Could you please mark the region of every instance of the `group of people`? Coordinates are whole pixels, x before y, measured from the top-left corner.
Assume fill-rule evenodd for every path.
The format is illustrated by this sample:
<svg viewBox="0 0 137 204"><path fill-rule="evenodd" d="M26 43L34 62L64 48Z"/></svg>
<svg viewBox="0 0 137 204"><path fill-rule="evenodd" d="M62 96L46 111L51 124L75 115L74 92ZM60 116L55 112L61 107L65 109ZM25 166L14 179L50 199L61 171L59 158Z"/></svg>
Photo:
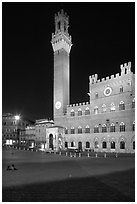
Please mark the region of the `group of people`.
<svg viewBox="0 0 137 204"><path fill-rule="evenodd" d="M13 163L12 165L8 165L7 168L7 170L17 170L17 169Z"/></svg>

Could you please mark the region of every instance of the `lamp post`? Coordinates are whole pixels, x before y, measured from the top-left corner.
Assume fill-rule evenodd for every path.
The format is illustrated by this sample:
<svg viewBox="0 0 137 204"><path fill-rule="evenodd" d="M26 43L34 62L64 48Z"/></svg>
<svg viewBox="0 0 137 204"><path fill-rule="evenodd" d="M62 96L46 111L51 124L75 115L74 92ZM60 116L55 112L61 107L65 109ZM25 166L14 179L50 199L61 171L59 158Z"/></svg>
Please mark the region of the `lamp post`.
<svg viewBox="0 0 137 204"><path fill-rule="evenodd" d="M15 115L16 127L16 133L18 144L19 142L19 133L18 124L20 119L20 115Z"/></svg>

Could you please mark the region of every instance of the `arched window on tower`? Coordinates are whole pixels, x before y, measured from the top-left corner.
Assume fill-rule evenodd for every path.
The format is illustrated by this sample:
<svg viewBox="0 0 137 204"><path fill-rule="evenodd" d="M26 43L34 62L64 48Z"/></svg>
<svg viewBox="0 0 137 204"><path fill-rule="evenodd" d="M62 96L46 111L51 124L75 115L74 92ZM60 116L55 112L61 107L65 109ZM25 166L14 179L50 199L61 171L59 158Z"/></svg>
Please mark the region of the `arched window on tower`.
<svg viewBox="0 0 137 204"><path fill-rule="evenodd" d="M90 115L90 112L89 107L86 107L85 111L85 115Z"/></svg>
<svg viewBox="0 0 137 204"><path fill-rule="evenodd" d="M99 133L99 128L97 124L94 128L94 133Z"/></svg>
<svg viewBox="0 0 137 204"><path fill-rule="evenodd" d="M120 132L125 132L125 125L122 121L120 124Z"/></svg>
<svg viewBox="0 0 137 204"><path fill-rule="evenodd" d="M115 132L115 124L113 122L110 126L110 132Z"/></svg>
<svg viewBox="0 0 137 204"><path fill-rule="evenodd" d="M94 113L95 115L98 114L98 109L97 105L94 109Z"/></svg>
<svg viewBox="0 0 137 204"><path fill-rule="evenodd" d="M119 110L125 110L125 105L123 101L121 101L119 105Z"/></svg>
<svg viewBox="0 0 137 204"><path fill-rule="evenodd" d="M72 109L70 114L72 115L70 116L75 116L75 113L73 109Z"/></svg>
<svg viewBox="0 0 137 204"><path fill-rule="evenodd" d="M107 132L107 129L106 124L103 124L102 127L102 133Z"/></svg>
<svg viewBox="0 0 137 204"><path fill-rule="evenodd" d="M115 111L116 109L114 103L111 103L110 111Z"/></svg>
<svg viewBox="0 0 137 204"><path fill-rule="evenodd" d="M132 108L135 108L135 97L132 101Z"/></svg>
<svg viewBox="0 0 137 204"><path fill-rule="evenodd" d="M85 129L85 133L90 133L90 127L87 125Z"/></svg>
<svg viewBox="0 0 137 204"><path fill-rule="evenodd" d="M78 134L82 134L82 127L80 125L78 128Z"/></svg>
<svg viewBox="0 0 137 204"><path fill-rule="evenodd" d="M102 106L102 112L106 112L106 105L104 103Z"/></svg>
<svg viewBox="0 0 137 204"><path fill-rule="evenodd" d="M78 116L81 116L82 115L82 111L79 107L78 112Z"/></svg>

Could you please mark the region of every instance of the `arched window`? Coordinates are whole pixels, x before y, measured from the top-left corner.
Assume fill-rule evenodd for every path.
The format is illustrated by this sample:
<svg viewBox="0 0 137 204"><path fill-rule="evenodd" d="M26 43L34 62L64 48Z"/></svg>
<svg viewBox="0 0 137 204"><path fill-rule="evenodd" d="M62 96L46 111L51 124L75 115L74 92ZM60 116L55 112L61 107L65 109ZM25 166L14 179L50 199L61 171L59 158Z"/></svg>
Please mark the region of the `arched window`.
<svg viewBox="0 0 137 204"><path fill-rule="evenodd" d="M90 127L87 125L85 129L85 133L90 133Z"/></svg>
<svg viewBox="0 0 137 204"><path fill-rule="evenodd" d="M95 141L94 143L94 147L97 148L99 147L99 145L98 141Z"/></svg>
<svg viewBox="0 0 137 204"><path fill-rule="evenodd" d="M73 146L74 148L75 144L72 140L71 145L72 148Z"/></svg>
<svg viewBox="0 0 137 204"><path fill-rule="evenodd" d="M73 109L71 111L71 116L75 116L75 113Z"/></svg>
<svg viewBox="0 0 137 204"><path fill-rule="evenodd" d="M120 132L125 132L125 125L122 121L120 124Z"/></svg>
<svg viewBox="0 0 137 204"><path fill-rule="evenodd" d="M65 128L65 134L68 134L68 130L69 129Z"/></svg>
<svg viewBox="0 0 137 204"><path fill-rule="evenodd" d="M90 111L88 107L85 109L85 115L90 115Z"/></svg>
<svg viewBox="0 0 137 204"><path fill-rule="evenodd" d="M106 141L103 141L102 143L102 147L103 149L107 148L107 144Z"/></svg>
<svg viewBox="0 0 137 204"><path fill-rule="evenodd" d="M125 149L125 143L126 142L122 141L120 143L120 149Z"/></svg>
<svg viewBox="0 0 137 204"><path fill-rule="evenodd" d="M82 114L82 110L80 109L78 109L78 116L81 116Z"/></svg>
<svg viewBox="0 0 137 204"><path fill-rule="evenodd" d="M102 133L107 132L107 129L106 124L103 124L102 127Z"/></svg>
<svg viewBox="0 0 137 204"><path fill-rule="evenodd" d="M98 108L97 105L94 109L94 114L98 114Z"/></svg>
<svg viewBox="0 0 137 204"><path fill-rule="evenodd" d="M111 109L111 111L115 111L116 109L114 103L111 103L110 111Z"/></svg>
<svg viewBox="0 0 137 204"><path fill-rule="evenodd" d="M133 148L135 151L135 141L133 141Z"/></svg>
<svg viewBox="0 0 137 204"><path fill-rule="evenodd" d="M115 149L115 142L113 141L111 141L111 149Z"/></svg>
<svg viewBox="0 0 137 204"><path fill-rule="evenodd" d="M123 91L123 86L121 84L120 89L120 93L124 92Z"/></svg>
<svg viewBox="0 0 137 204"><path fill-rule="evenodd" d="M105 112L106 112L106 105L104 103L102 106L102 111Z"/></svg>
<svg viewBox="0 0 137 204"><path fill-rule="evenodd" d="M80 142L82 141L78 142L78 148L81 152L82 150L82 142Z"/></svg>
<svg viewBox="0 0 137 204"><path fill-rule="evenodd" d="M119 105L119 110L125 110L125 105L123 101L121 101Z"/></svg>
<svg viewBox="0 0 137 204"><path fill-rule="evenodd" d="M94 133L99 133L99 127L96 125L94 128Z"/></svg>
<svg viewBox="0 0 137 204"><path fill-rule="evenodd" d="M90 148L90 144L87 140L86 144L86 148Z"/></svg>
<svg viewBox="0 0 137 204"><path fill-rule="evenodd" d="M65 142L65 148L68 148L68 142Z"/></svg>
<svg viewBox="0 0 137 204"><path fill-rule="evenodd" d="M110 132L115 132L115 124L113 122L110 127Z"/></svg>
<svg viewBox="0 0 137 204"><path fill-rule="evenodd" d="M133 123L133 127L132 128L134 132L135 130L135 120Z"/></svg>
<svg viewBox="0 0 137 204"><path fill-rule="evenodd" d="M132 108L135 108L135 97L132 101Z"/></svg>
<svg viewBox="0 0 137 204"><path fill-rule="evenodd" d="M82 132L82 127L80 125L78 128L78 134L81 134Z"/></svg>
<svg viewBox="0 0 137 204"><path fill-rule="evenodd" d="M75 134L75 130L74 127L71 127L71 134Z"/></svg>

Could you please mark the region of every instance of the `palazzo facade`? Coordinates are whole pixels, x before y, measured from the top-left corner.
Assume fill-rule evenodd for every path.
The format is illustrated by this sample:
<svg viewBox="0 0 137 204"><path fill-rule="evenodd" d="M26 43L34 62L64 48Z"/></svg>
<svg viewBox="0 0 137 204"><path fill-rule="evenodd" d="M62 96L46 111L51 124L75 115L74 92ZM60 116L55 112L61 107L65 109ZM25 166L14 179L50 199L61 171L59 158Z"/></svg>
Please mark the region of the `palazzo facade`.
<svg viewBox="0 0 137 204"><path fill-rule="evenodd" d="M60 136L61 144L61 148L74 147L84 150L87 149L93 149L94 151L117 152L135 152L135 74L131 70L131 62L120 65L120 73L99 80L97 73L89 77L89 101L84 103L70 104L69 98L70 94L69 87L70 76L69 59L72 43L72 39L68 32L69 22L69 18L62 9L55 17L55 33L53 33L51 42L52 44L54 55L54 100L53 104L54 114L54 122L56 127L58 127L58 131L56 130ZM57 129L54 126L47 128L48 134L54 138L55 136L53 129Z"/></svg>

